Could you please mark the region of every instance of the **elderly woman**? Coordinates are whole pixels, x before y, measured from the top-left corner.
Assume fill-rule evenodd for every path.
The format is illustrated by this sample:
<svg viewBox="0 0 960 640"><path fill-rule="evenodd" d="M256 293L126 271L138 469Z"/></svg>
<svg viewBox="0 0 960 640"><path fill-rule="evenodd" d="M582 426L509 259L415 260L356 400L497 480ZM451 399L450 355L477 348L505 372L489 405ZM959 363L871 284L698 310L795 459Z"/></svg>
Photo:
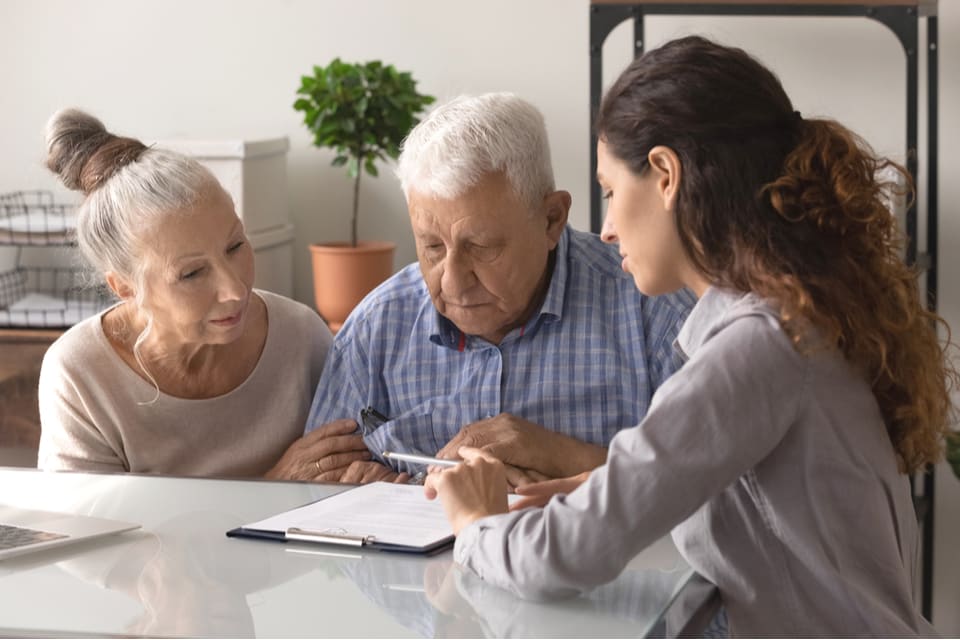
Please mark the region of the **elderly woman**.
<svg viewBox="0 0 960 640"><path fill-rule="evenodd" d="M193 159L110 134L96 118L73 109L55 113L47 127L48 166L68 188L83 191L85 198L79 210L77 236L81 252L121 301L106 311L71 328L50 347L42 364L39 393L42 432L37 466L44 469L230 476L270 476L296 465L302 480L320 454L312 441L299 439L332 336L320 317L306 306L269 292L254 289L254 254L232 201L211 173ZM345 439L344 464L367 457L351 421L331 426Z"/></svg>

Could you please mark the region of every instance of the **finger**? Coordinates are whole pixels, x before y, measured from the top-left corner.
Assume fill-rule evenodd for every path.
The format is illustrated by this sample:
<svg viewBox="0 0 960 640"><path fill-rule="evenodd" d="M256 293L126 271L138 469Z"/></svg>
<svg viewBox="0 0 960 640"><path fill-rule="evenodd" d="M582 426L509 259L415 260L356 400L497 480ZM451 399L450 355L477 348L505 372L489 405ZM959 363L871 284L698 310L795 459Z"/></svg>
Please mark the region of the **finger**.
<svg viewBox="0 0 960 640"><path fill-rule="evenodd" d="M312 481L319 482L341 482L342 478L348 467L344 466L339 468L326 471L316 476Z"/></svg>
<svg viewBox="0 0 960 640"><path fill-rule="evenodd" d="M525 469L526 474L532 483L537 483L546 481L551 479L551 477L534 469Z"/></svg>
<svg viewBox="0 0 960 640"><path fill-rule="evenodd" d="M565 491L568 485L568 478L562 478L560 479L550 479L543 481L526 484L522 487L518 487L516 493L522 495L532 496L545 495L551 495L555 493Z"/></svg>
<svg viewBox="0 0 960 640"><path fill-rule="evenodd" d="M361 479L364 484L382 480L389 480L393 473L392 471L377 463L368 463L364 465L365 471Z"/></svg>
<svg viewBox="0 0 960 640"><path fill-rule="evenodd" d="M487 419L462 427L446 445L438 452L436 457L447 459L458 459L457 451L460 447L465 446L479 447L485 444L488 434L492 434L495 424L491 424L496 418ZM484 425L479 427L476 425Z"/></svg>
<svg viewBox="0 0 960 640"><path fill-rule="evenodd" d="M552 479L535 470L515 467L508 465L504 465L508 471L507 476L509 481L514 485L518 493L522 493L521 488L542 483ZM509 469L514 468L513 476L511 476ZM560 489L555 488L551 492L555 492ZM564 484L564 490L566 490L566 484Z"/></svg>
<svg viewBox="0 0 960 640"><path fill-rule="evenodd" d="M511 465L504 465L505 473L508 485L515 490L520 487L532 483L524 471Z"/></svg>
<svg viewBox="0 0 960 640"><path fill-rule="evenodd" d="M463 430L456 435L443 447L437 452L436 457L443 459L455 459L457 449L464 444Z"/></svg>
<svg viewBox="0 0 960 640"><path fill-rule="evenodd" d="M441 480L442 473L432 473L427 476L424 483L424 495L429 500L435 500L439 494L438 488L438 484Z"/></svg>
<svg viewBox="0 0 960 640"><path fill-rule="evenodd" d="M331 436L340 436L352 433L357 430L357 421L352 418L342 418L339 420L335 420L319 427L303 437L308 439L312 436L319 439L328 438Z"/></svg>
<svg viewBox="0 0 960 640"><path fill-rule="evenodd" d="M509 511L516 511L532 507L544 507L549 501L551 496L533 496L515 501L509 505Z"/></svg>
<svg viewBox="0 0 960 640"><path fill-rule="evenodd" d="M358 435L347 435L345 436L336 436L317 441L301 452L302 456L310 457L317 459L329 456L333 454L347 452L367 451L367 448L363 441L362 437Z"/></svg>
<svg viewBox="0 0 960 640"><path fill-rule="evenodd" d="M362 461L369 461L372 457L369 451L365 450L363 451L355 451L343 453L339 453L319 458L314 466L319 465L321 471L325 471L350 466L353 462Z"/></svg>
<svg viewBox="0 0 960 640"><path fill-rule="evenodd" d="M487 462L500 462L500 460L485 450L479 448L468 446L462 446L457 451L458 456L469 463L481 459Z"/></svg>
<svg viewBox="0 0 960 640"><path fill-rule="evenodd" d="M356 461L349 465L341 477L340 482L343 483L348 483L359 484L362 479L364 471L364 465L368 463Z"/></svg>
<svg viewBox="0 0 960 640"><path fill-rule="evenodd" d="M403 473L398 474L396 478L392 482L400 484L405 484L409 483L410 479L410 475L406 472L401 472Z"/></svg>

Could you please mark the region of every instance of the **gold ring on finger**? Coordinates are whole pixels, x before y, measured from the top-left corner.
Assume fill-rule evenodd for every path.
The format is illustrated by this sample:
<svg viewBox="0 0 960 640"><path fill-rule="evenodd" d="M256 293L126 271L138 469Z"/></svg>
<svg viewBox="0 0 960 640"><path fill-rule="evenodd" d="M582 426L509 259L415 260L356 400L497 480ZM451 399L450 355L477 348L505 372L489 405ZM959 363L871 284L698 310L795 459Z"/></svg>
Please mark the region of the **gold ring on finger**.
<svg viewBox="0 0 960 640"><path fill-rule="evenodd" d="M319 461L320 460L315 460L314 462L317 472L319 473L322 471L321 468Z"/></svg>

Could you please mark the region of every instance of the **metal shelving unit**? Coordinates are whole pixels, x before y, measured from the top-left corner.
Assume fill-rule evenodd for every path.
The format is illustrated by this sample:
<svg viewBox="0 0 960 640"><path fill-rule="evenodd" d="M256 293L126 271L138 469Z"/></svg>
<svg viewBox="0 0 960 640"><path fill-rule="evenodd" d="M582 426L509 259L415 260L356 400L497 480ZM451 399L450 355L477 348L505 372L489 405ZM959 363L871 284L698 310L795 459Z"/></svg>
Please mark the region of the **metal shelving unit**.
<svg viewBox="0 0 960 640"><path fill-rule="evenodd" d="M7 328L64 329L109 306L113 299L105 287L94 288L85 285L82 271L77 264L75 231L76 223L76 206L56 202L50 191L34 190L0 194L0 331Z"/></svg>
<svg viewBox="0 0 960 640"><path fill-rule="evenodd" d="M597 167L595 119L602 92L602 45L615 27L627 20L633 20L633 50L636 57L644 52L644 17L651 15L861 17L879 22L891 30L899 41L906 58L906 130L907 168L916 181L918 174L918 116L921 104L918 85L921 38L920 30L921 20L925 20L925 38L927 83L925 100L928 132L926 154L927 183L925 189L917 182L917 196L926 200L926 251L918 252L918 216L916 200L911 203L906 214L907 262L926 272L927 306L936 311L938 282L938 202L937 198L938 116L938 43L937 0L609 0L590 0L590 153L591 163L590 222L592 231L599 232L602 224L601 190L594 178ZM934 504L934 472L929 470L912 479L918 518L922 527L922 567L921 606L923 614L929 619L932 611Z"/></svg>

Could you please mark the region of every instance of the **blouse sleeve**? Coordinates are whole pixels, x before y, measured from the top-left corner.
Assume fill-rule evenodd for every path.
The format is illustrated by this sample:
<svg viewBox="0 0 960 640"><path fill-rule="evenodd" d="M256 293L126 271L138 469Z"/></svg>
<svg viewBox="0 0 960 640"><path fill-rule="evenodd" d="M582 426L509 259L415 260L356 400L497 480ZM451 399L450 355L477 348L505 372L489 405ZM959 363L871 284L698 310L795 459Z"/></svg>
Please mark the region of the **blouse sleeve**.
<svg viewBox="0 0 960 640"><path fill-rule="evenodd" d="M70 470L100 472L122 472L127 470L124 462L98 427L77 387L75 375L65 361L58 345L54 344L45 356L41 368L38 393L41 427L41 434L38 456L38 468L46 470Z"/></svg>
<svg viewBox="0 0 960 640"><path fill-rule="evenodd" d="M532 509L481 519L463 530L455 543L455 559L487 580L527 598L566 597L614 579L636 553L664 535L768 455L795 421L808 366L773 320L762 316L748 316L735 321L703 346L655 395L649 413L639 426L622 430L612 441L606 465L594 470L587 482L569 495L554 497L544 509Z"/></svg>

